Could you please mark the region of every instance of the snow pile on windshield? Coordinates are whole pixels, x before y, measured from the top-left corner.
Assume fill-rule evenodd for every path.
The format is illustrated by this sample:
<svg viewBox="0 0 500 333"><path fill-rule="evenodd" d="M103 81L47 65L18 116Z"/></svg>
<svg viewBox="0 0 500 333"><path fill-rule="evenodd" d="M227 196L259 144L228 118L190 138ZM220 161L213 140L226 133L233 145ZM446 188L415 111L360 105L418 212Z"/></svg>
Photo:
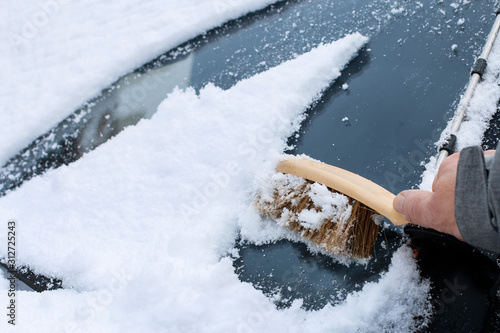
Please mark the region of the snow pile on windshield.
<svg viewBox="0 0 500 333"><path fill-rule="evenodd" d="M82 1L52 0L42 1L33 0L24 2L5 1L0 4L0 66L2 77L0 84L1 117L0 128L0 164L4 164L7 159L53 127L60 121L122 76L129 73L159 55L176 47L180 44L230 20L263 8L278 0L219 0L201 1L197 0L105 1L92 0Z"/></svg>
<svg viewBox="0 0 500 333"><path fill-rule="evenodd" d="M331 330L348 331L379 331L390 328L405 332L415 326L414 317L427 318L429 310L427 302L428 283L420 278L410 250L404 247L397 251L388 272L383 275L378 283L371 283L339 305L329 305L316 312L304 311L297 300L289 309L278 310L266 296L249 284L239 281L228 254L232 252L240 228L268 233L272 239L283 232L275 226L264 227L256 212L249 209L255 178L272 170L287 144L286 139L298 130L304 117L303 113L339 75L340 71L366 42L366 38L355 33L333 43L321 46L279 66L240 82L227 91L209 84L197 95L193 89L177 90L167 96L154 116L128 129L71 165L58 168L32 180L0 199L0 216L13 217L18 221L19 246L18 263L29 265L38 273L61 278L66 289L41 293L19 292L17 297L22 310L17 329L24 332L76 332L167 331L205 332L258 331L263 332L297 330L307 332ZM8 280L1 278L0 292L7 294Z"/></svg>

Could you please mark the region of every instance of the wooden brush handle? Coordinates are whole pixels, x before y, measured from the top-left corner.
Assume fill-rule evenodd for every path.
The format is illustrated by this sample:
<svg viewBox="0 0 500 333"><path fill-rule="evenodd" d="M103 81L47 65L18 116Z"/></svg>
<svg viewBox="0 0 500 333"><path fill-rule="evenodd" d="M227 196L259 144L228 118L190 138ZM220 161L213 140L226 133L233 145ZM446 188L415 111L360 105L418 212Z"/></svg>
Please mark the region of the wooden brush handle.
<svg viewBox="0 0 500 333"><path fill-rule="evenodd" d="M378 213L386 217L395 225L403 225L408 223L404 216L397 212L393 208L393 199L396 196L384 188L363 177L343 169L320 162L307 159L297 159L293 159L283 160L278 163L277 171L284 173L291 174L325 185L336 191L346 195L364 204Z"/></svg>

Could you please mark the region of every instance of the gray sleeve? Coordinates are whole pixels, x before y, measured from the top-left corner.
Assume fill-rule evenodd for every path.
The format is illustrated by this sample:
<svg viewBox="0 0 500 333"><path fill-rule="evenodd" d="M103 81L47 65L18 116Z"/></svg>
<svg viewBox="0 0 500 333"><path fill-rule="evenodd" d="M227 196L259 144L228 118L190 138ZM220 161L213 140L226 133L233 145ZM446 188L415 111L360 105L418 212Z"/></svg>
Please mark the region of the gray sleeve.
<svg viewBox="0 0 500 333"><path fill-rule="evenodd" d="M455 195L455 217L460 231L465 241L470 244L491 251L500 253L500 237L497 218L500 219L500 153L485 159L481 147L477 146L463 149L460 155L457 172Z"/></svg>

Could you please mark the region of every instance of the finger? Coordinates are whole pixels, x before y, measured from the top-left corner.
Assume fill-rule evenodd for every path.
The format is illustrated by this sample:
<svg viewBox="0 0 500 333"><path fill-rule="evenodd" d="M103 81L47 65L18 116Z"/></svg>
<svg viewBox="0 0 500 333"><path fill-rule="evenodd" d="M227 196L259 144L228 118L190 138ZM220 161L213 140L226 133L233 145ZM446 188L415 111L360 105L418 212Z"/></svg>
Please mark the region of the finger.
<svg viewBox="0 0 500 333"><path fill-rule="evenodd" d="M495 154L496 150L486 150L485 152L484 150L484 155L485 157L490 156Z"/></svg>
<svg viewBox="0 0 500 333"><path fill-rule="evenodd" d="M408 190L400 193L396 196L393 202L393 206L395 210L404 215L407 220L411 223L423 226L427 226L427 225L432 219L430 215L430 210L428 209L430 197L434 194L431 192L420 190Z"/></svg>

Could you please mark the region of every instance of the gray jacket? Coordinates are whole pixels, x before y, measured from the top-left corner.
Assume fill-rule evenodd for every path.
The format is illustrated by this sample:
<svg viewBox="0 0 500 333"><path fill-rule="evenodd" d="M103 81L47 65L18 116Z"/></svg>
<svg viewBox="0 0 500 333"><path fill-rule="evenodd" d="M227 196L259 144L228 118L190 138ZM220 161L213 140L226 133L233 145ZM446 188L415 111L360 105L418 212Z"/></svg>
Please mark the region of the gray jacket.
<svg viewBox="0 0 500 333"><path fill-rule="evenodd" d="M499 231L500 209L500 151L493 156L490 156L485 159L481 147L475 146L466 148L461 151L458 165L456 186L455 193L455 217L460 231L465 241L471 245L495 252L500 253L500 235Z"/></svg>

